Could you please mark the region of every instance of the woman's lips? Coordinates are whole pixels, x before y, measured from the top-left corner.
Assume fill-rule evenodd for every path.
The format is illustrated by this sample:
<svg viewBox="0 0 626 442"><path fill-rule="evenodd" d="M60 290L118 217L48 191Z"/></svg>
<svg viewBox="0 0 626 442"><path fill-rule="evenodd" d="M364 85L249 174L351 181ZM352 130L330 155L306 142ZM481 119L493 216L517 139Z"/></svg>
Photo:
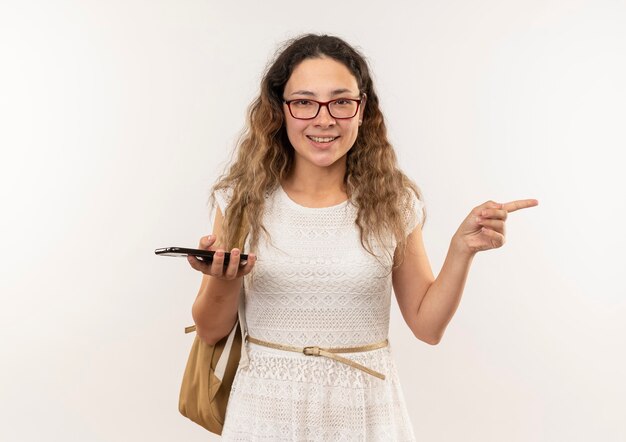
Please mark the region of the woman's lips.
<svg viewBox="0 0 626 442"><path fill-rule="evenodd" d="M339 137L337 136L314 136L308 135L306 136L316 142L330 142Z"/></svg>
<svg viewBox="0 0 626 442"><path fill-rule="evenodd" d="M310 141L315 147L323 148L328 147L335 141L339 138L341 138L339 136L331 137L319 137L307 135L307 137Z"/></svg>

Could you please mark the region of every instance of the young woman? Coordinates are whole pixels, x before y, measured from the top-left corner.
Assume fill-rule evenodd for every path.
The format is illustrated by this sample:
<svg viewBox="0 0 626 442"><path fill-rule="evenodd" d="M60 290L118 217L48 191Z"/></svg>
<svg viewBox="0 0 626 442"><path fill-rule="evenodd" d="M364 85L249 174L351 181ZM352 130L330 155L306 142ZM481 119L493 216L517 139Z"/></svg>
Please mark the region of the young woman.
<svg viewBox="0 0 626 442"><path fill-rule="evenodd" d="M199 248L216 250L216 257L210 265L189 257L190 265L205 274L192 311L199 337L212 344L229 334L236 322L240 290L244 287L248 334L245 345L250 361L239 367L233 384L222 435L225 440L343 440L402 441L415 439L387 338L392 287L406 323L417 338L429 344L438 344L459 303L470 265L476 252L503 246L507 213L538 204L534 199L501 204L489 201L474 208L451 239L449 252L439 276L435 279L421 237L426 214L418 188L399 170L365 59L343 40L330 36L306 35L289 42L278 55L262 80L260 95L250 107L247 129L238 144L236 160L214 187L213 195L218 205L212 235L201 238ZM238 263L242 239L249 257L245 266ZM224 250L232 252L230 264L223 268Z"/></svg>

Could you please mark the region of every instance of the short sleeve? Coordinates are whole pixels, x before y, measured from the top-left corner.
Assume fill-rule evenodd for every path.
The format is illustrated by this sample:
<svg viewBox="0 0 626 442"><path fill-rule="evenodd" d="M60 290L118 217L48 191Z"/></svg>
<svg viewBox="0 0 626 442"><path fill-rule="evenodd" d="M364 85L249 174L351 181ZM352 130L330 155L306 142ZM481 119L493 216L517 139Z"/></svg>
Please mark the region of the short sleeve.
<svg viewBox="0 0 626 442"><path fill-rule="evenodd" d="M232 198L232 188L224 188L214 191L214 197L216 202L223 216L224 215L229 204Z"/></svg>
<svg viewBox="0 0 626 442"><path fill-rule="evenodd" d="M403 214L405 222L405 237L409 235L418 225L423 225L424 215L424 202L417 198L414 192L410 191L410 197L406 204L404 208Z"/></svg>

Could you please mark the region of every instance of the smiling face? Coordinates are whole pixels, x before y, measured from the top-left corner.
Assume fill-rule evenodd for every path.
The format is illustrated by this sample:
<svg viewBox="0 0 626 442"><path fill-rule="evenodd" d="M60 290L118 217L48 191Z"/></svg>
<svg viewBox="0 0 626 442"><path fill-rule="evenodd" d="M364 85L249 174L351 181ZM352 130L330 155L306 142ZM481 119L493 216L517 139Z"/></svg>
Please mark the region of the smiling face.
<svg viewBox="0 0 626 442"><path fill-rule="evenodd" d="M283 104L287 135L295 151L295 167L310 166L319 168L338 167L345 167L347 153L353 145L358 135L359 122L362 118L365 102L363 98L357 115L349 119L337 119L332 117L325 106L321 107L317 116L309 120L298 120L290 114L287 104ZM283 98L287 101L297 99L310 99L324 102L341 98L360 99L360 94L356 78L345 65L331 58L325 57L306 59L296 66L284 88Z"/></svg>

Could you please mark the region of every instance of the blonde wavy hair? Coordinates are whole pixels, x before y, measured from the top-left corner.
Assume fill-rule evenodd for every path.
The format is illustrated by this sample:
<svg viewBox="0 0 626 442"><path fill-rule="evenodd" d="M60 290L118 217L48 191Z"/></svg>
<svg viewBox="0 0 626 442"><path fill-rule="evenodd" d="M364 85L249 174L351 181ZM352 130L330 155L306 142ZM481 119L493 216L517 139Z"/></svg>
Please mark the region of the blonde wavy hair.
<svg viewBox="0 0 626 442"><path fill-rule="evenodd" d="M215 203L215 192L222 189L231 189L232 195L224 217L220 246L228 250L232 247L243 247L245 236L250 233L250 250L256 251L261 233L269 234L261 222L266 195L274 191L293 169L294 151L287 136L283 106L284 87L296 66L305 59L328 57L343 63L355 77L361 94L366 94L367 98L363 119L355 142L347 155L347 168L344 180L348 197L358 210L356 223L360 231L361 245L373 255L373 240L382 244L389 234L394 236L403 257L405 244L406 220L402 213L411 200L411 191L421 201L421 193L416 185L398 168L396 155L387 137L387 130L367 64L363 56L346 42L335 36L307 34L286 42L268 67L262 80L260 94L249 106L246 125L236 145L234 159L213 187L210 202Z"/></svg>

